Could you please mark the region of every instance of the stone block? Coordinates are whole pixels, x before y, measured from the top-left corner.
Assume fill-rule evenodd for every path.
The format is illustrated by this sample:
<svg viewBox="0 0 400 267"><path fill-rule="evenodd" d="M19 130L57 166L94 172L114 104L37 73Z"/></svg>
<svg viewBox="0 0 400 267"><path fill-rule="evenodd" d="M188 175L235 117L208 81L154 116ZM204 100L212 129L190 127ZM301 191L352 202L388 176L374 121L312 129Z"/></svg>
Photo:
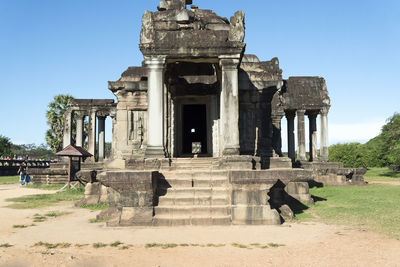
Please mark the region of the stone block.
<svg viewBox="0 0 400 267"><path fill-rule="evenodd" d="M271 208L267 205L261 206L257 205L257 206L238 205L232 207L232 223L242 225L248 224L253 225L277 225L281 224L280 216L277 210Z"/></svg>
<svg viewBox="0 0 400 267"><path fill-rule="evenodd" d="M286 205L282 205L279 209L280 213L280 216L286 221L292 221L294 218L294 213L289 206L285 204Z"/></svg>
<svg viewBox="0 0 400 267"><path fill-rule="evenodd" d="M138 225L136 226L145 225L152 225L153 213L153 208L149 207L123 207L122 210L120 220L120 226L133 226Z"/></svg>

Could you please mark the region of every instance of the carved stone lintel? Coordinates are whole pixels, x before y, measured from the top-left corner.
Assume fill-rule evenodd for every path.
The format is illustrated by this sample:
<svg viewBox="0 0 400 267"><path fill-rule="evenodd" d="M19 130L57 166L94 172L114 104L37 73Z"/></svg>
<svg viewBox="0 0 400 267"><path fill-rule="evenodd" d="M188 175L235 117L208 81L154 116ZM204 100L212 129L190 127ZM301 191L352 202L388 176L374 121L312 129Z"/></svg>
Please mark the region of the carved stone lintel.
<svg viewBox="0 0 400 267"><path fill-rule="evenodd" d="M242 42L244 41L245 33L245 20L244 12L242 11L238 11L231 17L230 22L230 28L228 40L231 41L238 42Z"/></svg>
<svg viewBox="0 0 400 267"><path fill-rule="evenodd" d="M142 26L140 36L140 40L141 44L143 44L152 43L154 38L154 26L151 12L146 10L146 11L142 18Z"/></svg>

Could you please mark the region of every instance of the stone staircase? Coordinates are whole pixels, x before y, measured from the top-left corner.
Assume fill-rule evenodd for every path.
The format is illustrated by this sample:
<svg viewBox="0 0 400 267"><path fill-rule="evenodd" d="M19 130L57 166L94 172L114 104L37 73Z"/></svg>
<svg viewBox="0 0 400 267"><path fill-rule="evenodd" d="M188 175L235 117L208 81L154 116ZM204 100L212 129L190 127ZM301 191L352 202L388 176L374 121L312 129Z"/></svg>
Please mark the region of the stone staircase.
<svg viewBox="0 0 400 267"><path fill-rule="evenodd" d="M205 157L200 157L198 158L173 158L172 161L171 168L169 169L176 170L211 170L218 169L218 160L217 158Z"/></svg>
<svg viewBox="0 0 400 267"><path fill-rule="evenodd" d="M228 176L226 171L207 170L205 163L208 160L191 161L191 165L188 164L186 169L181 166L180 170L176 171L167 171L163 172L158 184L157 194L158 198L158 204L155 208L155 215L152 223L157 226L199 225L231 225L231 210L229 188Z"/></svg>

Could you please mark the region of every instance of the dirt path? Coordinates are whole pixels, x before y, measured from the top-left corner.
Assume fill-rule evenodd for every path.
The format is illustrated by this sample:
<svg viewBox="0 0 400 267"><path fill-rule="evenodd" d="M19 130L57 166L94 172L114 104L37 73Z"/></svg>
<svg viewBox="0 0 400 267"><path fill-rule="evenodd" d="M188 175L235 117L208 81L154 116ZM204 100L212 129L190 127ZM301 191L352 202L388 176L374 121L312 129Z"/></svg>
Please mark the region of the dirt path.
<svg viewBox="0 0 400 267"><path fill-rule="evenodd" d="M343 226L327 225L319 223L292 223L279 226L177 227L145 227L109 228L103 223L91 224L87 221L99 213L73 207L72 203L63 203L59 205L38 210L15 210L3 207L9 203L3 199L29 194L51 192L24 188L13 185L0 185L0 244L8 243L14 246L10 248L0 248L0 266L199 266L349 266L400 266L400 241L391 239L375 233L353 230ZM31 224L35 213L43 214L49 211L70 211L70 214L46 220L28 228L20 229L11 228L15 224ZM99 242L110 244L117 240L134 246L124 250L110 247L94 249L91 244ZM43 247L30 247L38 241L53 243L67 242L73 245L69 248L46 249ZM166 249L158 248L145 248L145 244L154 243L196 244L205 246L181 246ZM267 244L272 243L285 245L280 247L258 248L251 243ZM247 248L237 248L230 244L239 243L247 246ZM207 247L207 244L226 244L222 247ZM79 248L73 246L76 244L90 244Z"/></svg>
<svg viewBox="0 0 400 267"><path fill-rule="evenodd" d="M374 181L368 181L369 184L380 184L389 185L396 186L400 186L400 181L382 181L376 180Z"/></svg>

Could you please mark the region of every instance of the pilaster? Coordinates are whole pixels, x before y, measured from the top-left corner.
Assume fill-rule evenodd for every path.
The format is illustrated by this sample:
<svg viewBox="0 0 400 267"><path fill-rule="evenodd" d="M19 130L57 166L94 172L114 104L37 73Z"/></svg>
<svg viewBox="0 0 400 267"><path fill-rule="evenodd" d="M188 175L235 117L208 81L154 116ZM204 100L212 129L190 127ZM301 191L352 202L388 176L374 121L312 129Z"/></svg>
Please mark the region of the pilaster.
<svg viewBox="0 0 400 267"><path fill-rule="evenodd" d="M163 102L164 74L165 57L160 56L158 57L145 57L145 63L148 70L148 115L147 148L145 153L146 157L151 158L165 158L164 149L164 132L163 121L164 117Z"/></svg>
<svg viewBox="0 0 400 267"><path fill-rule="evenodd" d="M297 160L301 161L305 161L306 159L305 139L305 124L304 120L305 110L298 110L296 111L297 121L297 135L298 143Z"/></svg>
<svg viewBox="0 0 400 267"><path fill-rule="evenodd" d="M72 110L68 109L64 116L64 120L63 139L63 149L72 143L72 125L73 115Z"/></svg>
<svg viewBox="0 0 400 267"><path fill-rule="evenodd" d="M329 108L324 108L320 111L321 117L320 115L321 123L321 131L320 150L320 160L323 162L327 162L329 159L329 154L328 129L328 114Z"/></svg>
<svg viewBox="0 0 400 267"><path fill-rule="evenodd" d="M221 146L221 151L223 156L238 155L240 151L239 136L239 99L238 76L238 70L239 58L221 57L220 56L219 61L222 72L222 77L220 99L220 134L221 138L220 142Z"/></svg>
<svg viewBox="0 0 400 267"><path fill-rule="evenodd" d="M288 133L287 131L288 137L288 156L292 161L293 163L295 160L295 138L294 127L295 112L293 111L291 112L286 112L287 126Z"/></svg>
<svg viewBox="0 0 400 267"><path fill-rule="evenodd" d="M312 113L308 115L309 121L309 145L310 157L310 161L317 161L318 159L317 140L317 125L316 121L317 115L318 114Z"/></svg>

